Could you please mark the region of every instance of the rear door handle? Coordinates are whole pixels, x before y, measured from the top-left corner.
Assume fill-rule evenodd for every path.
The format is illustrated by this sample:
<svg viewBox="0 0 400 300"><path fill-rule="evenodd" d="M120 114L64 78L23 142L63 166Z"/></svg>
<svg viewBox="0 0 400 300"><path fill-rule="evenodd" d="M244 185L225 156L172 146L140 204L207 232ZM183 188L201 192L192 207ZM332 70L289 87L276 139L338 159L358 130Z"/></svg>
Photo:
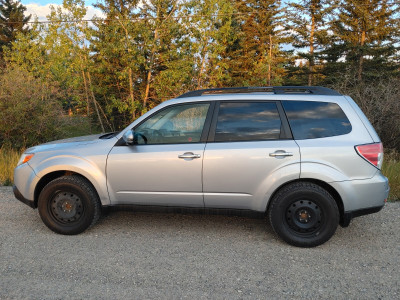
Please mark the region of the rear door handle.
<svg viewBox="0 0 400 300"><path fill-rule="evenodd" d="M272 157L288 156L293 156L293 153L291 152L287 152L283 150L278 150L273 153L269 153L269 156Z"/></svg>
<svg viewBox="0 0 400 300"><path fill-rule="evenodd" d="M199 158L202 156L199 154L195 154L191 152L186 152L186 153L179 155L178 154L178 158L183 159L192 159Z"/></svg>

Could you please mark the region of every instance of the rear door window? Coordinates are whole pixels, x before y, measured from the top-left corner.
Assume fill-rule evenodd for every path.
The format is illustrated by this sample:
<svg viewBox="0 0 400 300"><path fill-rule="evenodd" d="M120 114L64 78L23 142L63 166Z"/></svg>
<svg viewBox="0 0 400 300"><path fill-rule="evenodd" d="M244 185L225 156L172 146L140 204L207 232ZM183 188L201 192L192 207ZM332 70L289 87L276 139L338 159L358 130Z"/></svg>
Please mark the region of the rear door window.
<svg viewBox="0 0 400 300"><path fill-rule="evenodd" d="M350 122L343 111L338 104L334 103L326 102L296 101L282 101L283 106L287 116L294 138L299 140L304 139L311 139L343 135L351 132L352 128Z"/></svg>
<svg viewBox="0 0 400 300"><path fill-rule="evenodd" d="M276 103L272 102L221 102L220 104L216 128L215 137L215 142L245 141L270 140L279 139L281 130L281 122Z"/></svg>

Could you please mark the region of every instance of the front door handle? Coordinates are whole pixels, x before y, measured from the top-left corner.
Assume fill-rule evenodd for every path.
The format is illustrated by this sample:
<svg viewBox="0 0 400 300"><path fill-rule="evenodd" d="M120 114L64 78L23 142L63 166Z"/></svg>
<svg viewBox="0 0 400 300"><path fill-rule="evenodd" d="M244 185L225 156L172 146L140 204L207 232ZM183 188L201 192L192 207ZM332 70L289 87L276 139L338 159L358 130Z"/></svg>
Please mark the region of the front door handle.
<svg viewBox="0 0 400 300"><path fill-rule="evenodd" d="M191 152L186 152L186 153L179 155L178 154L178 158L183 159L192 159L199 158L202 156L199 154L195 154Z"/></svg>
<svg viewBox="0 0 400 300"><path fill-rule="evenodd" d="M273 153L269 153L269 156L272 157L288 156L293 156L293 153L291 152L287 152L283 150L278 150Z"/></svg>

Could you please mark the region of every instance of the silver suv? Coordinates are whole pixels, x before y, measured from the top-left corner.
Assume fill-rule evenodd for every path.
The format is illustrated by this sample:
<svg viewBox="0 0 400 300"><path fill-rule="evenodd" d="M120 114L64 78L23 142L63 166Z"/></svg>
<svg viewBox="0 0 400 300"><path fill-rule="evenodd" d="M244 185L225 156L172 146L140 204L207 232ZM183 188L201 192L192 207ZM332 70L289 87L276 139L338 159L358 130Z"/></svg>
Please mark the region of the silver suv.
<svg viewBox="0 0 400 300"><path fill-rule="evenodd" d="M251 87L201 90L187 93L177 98L164 102L135 121L121 132L61 140L29 148L22 156L14 174L14 193L17 199L38 210L43 222L52 230L61 234L79 234L96 222L103 208L128 205L142 211L157 208L208 213L228 212L238 214L267 215L273 229L285 241L295 246L310 247L319 245L330 239L339 224L345 228L353 217L381 211L389 192L388 179L381 174L383 151L379 137L365 116L352 99L333 90L321 87Z"/></svg>

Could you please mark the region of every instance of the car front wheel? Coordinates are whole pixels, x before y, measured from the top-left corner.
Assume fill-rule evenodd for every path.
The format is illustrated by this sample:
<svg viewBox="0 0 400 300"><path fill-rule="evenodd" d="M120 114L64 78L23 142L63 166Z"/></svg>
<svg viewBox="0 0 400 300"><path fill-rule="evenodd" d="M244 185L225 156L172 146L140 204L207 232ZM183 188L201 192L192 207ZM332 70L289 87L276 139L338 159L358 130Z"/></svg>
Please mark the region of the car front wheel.
<svg viewBox="0 0 400 300"><path fill-rule="evenodd" d="M78 234L95 224L101 213L101 205L97 193L89 182L85 179L76 175L64 176L56 179L47 184L40 193L38 201L38 208L41 218L47 227L58 234L73 235Z"/></svg>

